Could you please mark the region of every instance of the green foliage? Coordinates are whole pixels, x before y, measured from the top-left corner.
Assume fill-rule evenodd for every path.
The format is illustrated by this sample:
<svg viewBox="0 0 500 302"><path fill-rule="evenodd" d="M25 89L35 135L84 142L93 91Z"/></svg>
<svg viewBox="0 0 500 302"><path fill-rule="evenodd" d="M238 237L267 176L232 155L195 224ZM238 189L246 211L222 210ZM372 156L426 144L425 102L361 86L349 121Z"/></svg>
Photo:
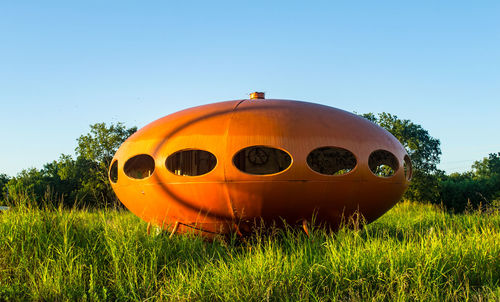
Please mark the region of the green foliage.
<svg viewBox="0 0 500 302"><path fill-rule="evenodd" d="M47 201L51 202L55 200L62 203L67 206L73 206L76 201L81 200L82 197L79 191L81 175L85 173L84 169L78 167L73 159L68 155L62 154L60 159L46 164L39 170L34 168L23 170L15 177L10 180L5 187L8 189L10 199L14 201L23 199L24 196L29 196L31 201L41 204Z"/></svg>
<svg viewBox="0 0 500 302"><path fill-rule="evenodd" d="M373 173L378 176L383 177L389 177L393 175L394 175L395 171L390 166L386 165L380 165L379 167L378 165Z"/></svg>
<svg viewBox="0 0 500 302"><path fill-rule="evenodd" d="M43 197L46 191L50 188L49 183L53 183L52 182L49 175L46 175L45 171L41 170L38 170L34 168L30 168L21 171L17 176L10 179L6 186L9 195L9 199L14 200L22 199L20 197L27 194L32 197L34 202L39 202Z"/></svg>
<svg viewBox="0 0 500 302"><path fill-rule="evenodd" d="M404 198L413 201L438 203L453 211L461 212L468 208L476 208L481 205L487 205L500 198L500 153L494 153L473 165L473 171L459 174L446 175L436 167L439 162L440 150L440 142L429 135L428 131L408 120L401 120L397 116L386 113L382 113L376 116L371 112L362 116L386 129L400 141L410 156L413 167L413 175L410 186L405 194Z"/></svg>
<svg viewBox="0 0 500 302"><path fill-rule="evenodd" d="M6 185L10 179L6 174L0 174L0 200L4 198L5 198L6 192Z"/></svg>
<svg viewBox="0 0 500 302"><path fill-rule="evenodd" d="M442 176L439 187L440 195L440 199L444 205L457 211L464 211L469 207L476 208L480 205L488 205L496 201L500 200L500 152L489 154L489 156L480 161L477 161L472 165L473 171L462 173L454 173L448 176L444 175Z"/></svg>
<svg viewBox="0 0 500 302"><path fill-rule="evenodd" d="M77 163L84 165L87 171L81 180L81 191L85 192L95 202L103 202L112 204L116 206L121 205L117 199L109 183L108 176L108 170L114 155L121 144L131 135L138 130L134 127L128 129L121 123L113 124L108 127L105 123L98 123L90 126L91 130L90 133L81 136L77 139L78 145L75 150L77 157Z"/></svg>
<svg viewBox="0 0 500 302"><path fill-rule="evenodd" d="M362 116L386 129L399 140L406 150L411 160L413 168L413 175L411 184L406 193L404 198L409 200L422 202L435 201L439 200L438 182L441 172L437 170L437 165L440 161L441 150L440 149L440 141L429 134L427 130L423 129L420 125L414 123L406 119L400 119L395 115L383 112L376 116L372 113L363 114Z"/></svg>
<svg viewBox="0 0 500 302"><path fill-rule="evenodd" d="M116 151L123 142L132 134L137 131L137 127L127 128L121 123L113 124L108 127L105 123L97 123L90 126L90 133L81 136L77 139L78 145L75 150L77 155L98 164L101 167L107 170Z"/></svg>
<svg viewBox="0 0 500 302"><path fill-rule="evenodd" d="M476 178L488 178L500 175L500 152L496 153L489 154L489 157L485 157L482 161L476 161L472 166L475 179Z"/></svg>
<svg viewBox="0 0 500 302"><path fill-rule="evenodd" d="M387 130L399 140L407 151L411 159L414 169L428 174L437 171L437 165L440 161L441 150L440 149L440 141L430 136L427 130L409 120L403 120L394 115L384 112L379 114L376 123Z"/></svg>
<svg viewBox="0 0 500 302"><path fill-rule="evenodd" d="M254 235L244 241L218 239L208 243L197 237L177 235L173 237L146 234L146 223L129 213L113 211L87 211L55 209L41 211L36 208L18 207L0 215L0 300L49 301L343 301L499 301L500 294L500 214L476 212L457 215L442 211L435 206L409 203L400 203L380 219L360 230L343 228L334 234L323 229L311 228L309 238L300 230L290 228Z"/></svg>
<svg viewBox="0 0 500 302"><path fill-rule="evenodd" d="M78 138L78 145L76 149L77 158L62 154L59 159L46 164L40 170L33 168L21 171L17 176L9 180L6 186L12 199L19 200L26 195L30 196L32 201L40 204L57 199L62 200L63 205L72 207L76 204L83 206L100 207L119 204L112 190L107 177L107 171L112 157L122 142L136 131L135 127L127 129L122 123L113 124L108 127L103 123L99 123L90 126L91 132ZM54 194L57 198L47 198Z"/></svg>

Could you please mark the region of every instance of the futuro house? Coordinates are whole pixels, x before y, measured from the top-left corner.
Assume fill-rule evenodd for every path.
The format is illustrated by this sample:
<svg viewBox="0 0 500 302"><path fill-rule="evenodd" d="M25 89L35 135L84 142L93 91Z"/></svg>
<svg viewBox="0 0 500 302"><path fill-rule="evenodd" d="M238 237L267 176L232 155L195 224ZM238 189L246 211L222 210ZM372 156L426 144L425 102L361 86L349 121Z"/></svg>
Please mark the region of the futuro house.
<svg viewBox="0 0 500 302"><path fill-rule="evenodd" d="M252 93L250 99L221 102L191 108L165 116L140 129L123 143L115 155L110 167L109 174L113 189L122 203L135 214L146 221L169 230L173 233L194 230L210 237L215 234L248 233L256 218L265 222L282 221L292 224L304 222L315 216L315 221L335 228L346 217L358 211L370 223L388 210L401 198L409 183L412 173L411 162L404 148L396 138L379 126L361 117L335 108L307 102L273 99L264 99L264 93Z"/></svg>

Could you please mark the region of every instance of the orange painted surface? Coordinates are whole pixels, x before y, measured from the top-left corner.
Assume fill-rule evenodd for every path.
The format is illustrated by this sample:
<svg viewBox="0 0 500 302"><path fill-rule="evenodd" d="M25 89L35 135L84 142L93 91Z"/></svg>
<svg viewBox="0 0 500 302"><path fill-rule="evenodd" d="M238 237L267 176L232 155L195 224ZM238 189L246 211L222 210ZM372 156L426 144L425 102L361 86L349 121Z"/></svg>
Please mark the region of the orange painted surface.
<svg viewBox="0 0 500 302"><path fill-rule="evenodd" d="M216 103L192 108L171 114L153 122L138 131L122 144L114 157L117 161L118 175L116 183L111 184L121 202L136 215L148 222L168 228L179 222L179 233L188 230L189 226L204 231L208 234L233 232L238 224L243 231L256 217L269 221L284 219L291 225L310 218L316 213L316 221L336 227L341 219L357 210L370 222L376 219L394 205L401 197L409 184L403 168L406 152L398 140L385 130L361 117L332 107L297 101L266 99L248 99ZM233 162L234 155L248 146L266 146L282 150L289 154L292 162L290 166L281 172L268 175L254 175L240 171ZM306 162L309 152L321 147L338 147L351 151L356 159L356 167L345 175L326 175L313 171ZM216 159L215 168L206 174L195 176L176 175L166 168L166 157L185 149L205 150L213 154ZM377 150L386 150L395 156L399 165L392 177L379 177L370 170L368 162L371 153ZM150 155L154 160L154 170L150 176L142 179L133 179L124 173L125 162L139 153Z"/></svg>

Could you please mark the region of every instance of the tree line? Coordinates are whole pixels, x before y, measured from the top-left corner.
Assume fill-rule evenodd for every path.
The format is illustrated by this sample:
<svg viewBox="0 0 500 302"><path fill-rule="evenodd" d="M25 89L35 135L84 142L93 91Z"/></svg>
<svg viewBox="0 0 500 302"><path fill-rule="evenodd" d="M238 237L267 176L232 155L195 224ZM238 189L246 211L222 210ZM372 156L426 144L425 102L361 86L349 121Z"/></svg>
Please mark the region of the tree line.
<svg viewBox="0 0 500 302"><path fill-rule="evenodd" d="M121 204L117 199L108 181L108 168L117 149L130 135L137 131L136 127L127 128L121 123L112 124L98 123L90 126L90 132L77 138L76 156L62 154L57 160L47 163L40 169L32 168L23 170L14 177L10 178L0 173L0 191L3 203L21 200L28 200L38 205L49 203L71 207L87 207L96 208L109 207L120 208ZM460 212L465 210L469 207L476 208L481 205L491 204L500 200L500 152L491 154L483 159L475 162L469 171L462 173L453 173L449 175L437 168L441 153L439 140L431 136L423 127L406 119L401 119L394 115L385 112L378 114L368 113L361 116L383 127L397 138L406 149L412 161L413 171L411 183L403 199L413 201L441 204L450 210Z"/></svg>
<svg viewBox="0 0 500 302"><path fill-rule="evenodd" d="M406 200L439 204L452 211L461 212L469 208L477 209L479 207L494 204L498 206L500 202L500 152L490 154L481 160L477 161L472 165L471 170L461 173L453 173L448 175L437 167L440 161L440 141L429 134L427 130L407 119L400 119L394 115L385 112L377 115L372 113L364 114L362 116L386 129L400 141L407 151L413 166L413 174L411 183L403 198Z"/></svg>
<svg viewBox="0 0 500 302"><path fill-rule="evenodd" d="M137 127L127 128L121 123L112 124L108 126L104 123L97 123L90 126L90 132L77 138L76 157L69 155L63 154L56 160L45 164L41 169L31 168L23 170L14 177L10 179L4 174L0 176L0 188L4 201L8 202L24 200L40 205L49 203L55 205L62 204L69 207L89 207L93 208L108 207L121 207L121 203L117 199L108 180L108 168L117 149L130 135L137 131Z"/></svg>

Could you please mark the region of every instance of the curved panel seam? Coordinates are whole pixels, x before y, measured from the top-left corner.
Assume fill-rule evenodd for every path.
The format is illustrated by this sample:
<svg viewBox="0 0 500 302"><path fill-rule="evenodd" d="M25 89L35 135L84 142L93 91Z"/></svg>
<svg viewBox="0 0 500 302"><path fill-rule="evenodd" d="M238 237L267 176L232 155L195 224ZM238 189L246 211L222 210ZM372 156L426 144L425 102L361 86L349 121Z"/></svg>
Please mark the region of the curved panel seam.
<svg viewBox="0 0 500 302"><path fill-rule="evenodd" d="M226 158L223 168L224 188L229 208L230 208L233 220L237 220L236 215L237 214L235 211L231 197L229 193L227 184L226 167L228 161ZM227 151L228 137L229 129L235 112L239 105L245 101L247 101L244 99L240 101L234 106L234 107L231 112L231 114L227 122L225 133L223 138L224 142L224 150ZM226 153L229 157L229 161L232 161L231 155Z"/></svg>

